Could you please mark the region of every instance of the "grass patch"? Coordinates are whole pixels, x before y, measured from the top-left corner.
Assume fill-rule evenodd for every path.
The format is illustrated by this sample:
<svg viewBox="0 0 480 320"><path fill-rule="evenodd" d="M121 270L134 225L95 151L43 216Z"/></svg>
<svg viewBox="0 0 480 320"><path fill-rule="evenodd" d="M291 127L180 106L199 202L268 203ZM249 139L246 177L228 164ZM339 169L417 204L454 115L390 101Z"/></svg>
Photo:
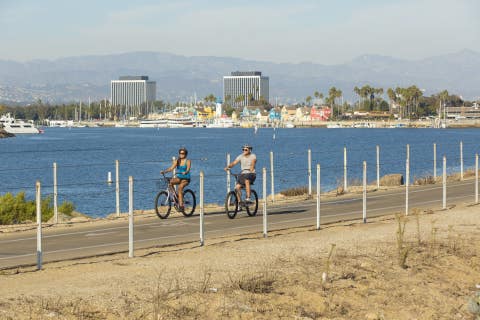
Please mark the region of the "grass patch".
<svg viewBox="0 0 480 320"><path fill-rule="evenodd" d="M299 196L308 194L308 187L306 186L300 186L302 187L297 187L291 188L284 190L280 191L280 194L287 197ZM313 190L312 191L313 193Z"/></svg>

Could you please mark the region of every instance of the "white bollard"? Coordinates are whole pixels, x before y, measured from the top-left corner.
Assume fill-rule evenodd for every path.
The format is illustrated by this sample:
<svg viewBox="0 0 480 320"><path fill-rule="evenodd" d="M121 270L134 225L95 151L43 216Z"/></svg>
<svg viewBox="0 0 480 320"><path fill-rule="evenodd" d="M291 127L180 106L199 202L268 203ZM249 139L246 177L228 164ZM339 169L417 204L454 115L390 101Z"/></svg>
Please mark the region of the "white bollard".
<svg viewBox="0 0 480 320"><path fill-rule="evenodd" d="M406 146L406 158L409 159L410 159L410 146L408 143Z"/></svg>
<svg viewBox="0 0 480 320"><path fill-rule="evenodd" d="M273 151L271 151L270 154L270 158L271 180L271 199L273 203L275 201L274 184L274 164Z"/></svg>
<svg viewBox="0 0 480 320"><path fill-rule="evenodd" d="M380 148L378 144L376 147L376 162L377 180L377 189L381 188L380 187Z"/></svg>
<svg viewBox="0 0 480 320"><path fill-rule="evenodd" d="M410 173L409 158L407 158L406 161L406 176L405 187L406 193L405 197L406 201L405 206L405 215L407 215L408 217L409 211L409 183L410 183L409 179Z"/></svg>
<svg viewBox="0 0 480 320"><path fill-rule="evenodd" d="M347 167L347 149L348 148L344 147L344 192L347 192L348 185L347 182L347 172L348 174Z"/></svg>
<svg viewBox="0 0 480 320"><path fill-rule="evenodd" d="M446 201L447 191L446 187L447 183L446 164L446 156L443 156L443 195L442 208L445 209L446 209Z"/></svg>
<svg viewBox="0 0 480 320"><path fill-rule="evenodd" d="M112 178L111 172L109 171L107 175L107 183L109 184L113 183Z"/></svg>
<svg viewBox="0 0 480 320"><path fill-rule="evenodd" d="M311 149L308 149L308 194L310 198L312 195L312 178L311 161Z"/></svg>
<svg viewBox="0 0 480 320"><path fill-rule="evenodd" d="M227 195L230 192L231 188L231 177L230 172L227 171L226 175L227 191ZM230 163L230 155L231 154L227 153L226 157L227 167Z"/></svg>
<svg viewBox="0 0 480 320"><path fill-rule="evenodd" d="M57 224L58 222L58 193L57 174L57 165L54 161L53 166L53 195L54 201L53 199L54 205L54 223Z"/></svg>
<svg viewBox="0 0 480 320"><path fill-rule="evenodd" d="M367 165L366 161L363 161L363 211L363 223L366 223L367 216L366 213L366 205L367 197L366 199L367 191Z"/></svg>
<svg viewBox="0 0 480 320"><path fill-rule="evenodd" d="M436 183L437 175L437 156L436 143L434 143L433 146L433 170L434 180Z"/></svg>
<svg viewBox="0 0 480 320"><path fill-rule="evenodd" d="M475 204L477 204L479 203L478 186L479 179L478 178L478 161L479 159L478 152L475 156Z"/></svg>
<svg viewBox="0 0 480 320"><path fill-rule="evenodd" d="M204 218L204 172L200 170L200 224L200 246L204 246L205 242Z"/></svg>
<svg viewBox="0 0 480 320"><path fill-rule="evenodd" d="M267 220L267 191L266 176L267 178L266 168L263 168L263 235L265 239L268 235Z"/></svg>
<svg viewBox="0 0 480 320"><path fill-rule="evenodd" d="M42 269L43 256L42 247L42 222L41 217L42 219L41 206L41 186L40 181L36 181L36 207L37 229L37 269L40 270Z"/></svg>
<svg viewBox="0 0 480 320"><path fill-rule="evenodd" d="M133 195L133 177L129 175L129 258L133 258L134 256L134 217L133 210L134 206L133 201L134 200Z"/></svg>
<svg viewBox="0 0 480 320"><path fill-rule="evenodd" d="M463 141L460 141L460 165L461 177L461 181L465 180L464 179L464 169L463 152Z"/></svg>
<svg viewBox="0 0 480 320"><path fill-rule="evenodd" d="M316 185L317 189L317 193L316 214L316 229L319 230L320 230L320 218L321 214L320 209L321 209L320 198L321 191L320 184L321 186L320 179L320 173L321 167L320 169L320 164L317 164L317 181Z"/></svg>
<svg viewBox="0 0 480 320"><path fill-rule="evenodd" d="M116 184L115 188L116 196L116 212L117 218L120 214L120 190L119 183L120 185L119 178L119 160L115 160L116 179Z"/></svg>

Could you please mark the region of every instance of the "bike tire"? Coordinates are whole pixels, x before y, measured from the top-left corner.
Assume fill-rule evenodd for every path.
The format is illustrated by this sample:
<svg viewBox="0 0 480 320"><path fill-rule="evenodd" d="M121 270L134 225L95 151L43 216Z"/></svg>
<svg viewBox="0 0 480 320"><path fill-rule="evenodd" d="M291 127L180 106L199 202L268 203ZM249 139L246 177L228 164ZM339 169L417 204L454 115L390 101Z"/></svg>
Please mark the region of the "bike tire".
<svg viewBox="0 0 480 320"><path fill-rule="evenodd" d="M158 217L162 219L166 219L169 215L171 211L171 207L172 205L170 200L166 191L162 191L157 194L157 195L155 199L155 211Z"/></svg>
<svg viewBox="0 0 480 320"><path fill-rule="evenodd" d="M187 189L183 191L184 211L182 212L184 216L188 217L192 216L195 211L196 207L196 198L195 194L192 190L188 189Z"/></svg>
<svg viewBox="0 0 480 320"><path fill-rule="evenodd" d="M250 196L252 203L247 205L246 206L246 210L248 215L251 216L256 216L258 208L258 196L255 190L251 189L253 190L250 190Z"/></svg>
<svg viewBox="0 0 480 320"><path fill-rule="evenodd" d="M238 211L239 205L238 198L235 192L236 191L230 191L227 195L227 196L225 200L225 208L227 216L231 219L234 219Z"/></svg>

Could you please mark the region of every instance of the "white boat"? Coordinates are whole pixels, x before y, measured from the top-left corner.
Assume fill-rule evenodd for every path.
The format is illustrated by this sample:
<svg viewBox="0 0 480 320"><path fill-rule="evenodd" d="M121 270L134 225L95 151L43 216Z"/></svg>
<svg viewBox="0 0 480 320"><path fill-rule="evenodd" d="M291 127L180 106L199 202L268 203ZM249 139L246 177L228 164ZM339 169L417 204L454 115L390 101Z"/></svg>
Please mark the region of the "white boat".
<svg viewBox="0 0 480 320"><path fill-rule="evenodd" d="M295 128L295 125L293 123L289 122L288 122L286 123L285 124L285 128Z"/></svg>
<svg viewBox="0 0 480 320"><path fill-rule="evenodd" d="M168 120L164 119L159 119L157 120L141 120L139 124L139 127L142 128L166 128L168 125Z"/></svg>
<svg viewBox="0 0 480 320"><path fill-rule="evenodd" d="M40 133L39 129L38 129L34 126L33 121L30 121L26 122L22 120L18 120L12 117L10 113L7 113L7 114L0 117L0 126L3 126L4 130L10 133L17 134L36 134Z"/></svg>
<svg viewBox="0 0 480 320"><path fill-rule="evenodd" d="M183 117L181 118L172 118L167 120L167 127L172 128L179 128L194 127L195 123L194 122L191 118L187 117Z"/></svg>
<svg viewBox="0 0 480 320"><path fill-rule="evenodd" d="M342 128L342 125L338 123L329 123L328 125L327 123L327 128Z"/></svg>
<svg viewBox="0 0 480 320"><path fill-rule="evenodd" d="M213 123L210 123L205 126L208 128L232 128L234 127L234 123L232 119L226 118L217 118L219 119L215 119Z"/></svg>

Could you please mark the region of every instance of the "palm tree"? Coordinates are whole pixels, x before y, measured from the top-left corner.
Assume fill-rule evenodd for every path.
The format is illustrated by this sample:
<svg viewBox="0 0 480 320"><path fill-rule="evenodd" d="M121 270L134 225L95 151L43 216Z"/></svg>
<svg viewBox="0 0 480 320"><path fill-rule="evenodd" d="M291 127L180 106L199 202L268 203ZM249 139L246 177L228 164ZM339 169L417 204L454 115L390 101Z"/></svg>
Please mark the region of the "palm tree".
<svg viewBox="0 0 480 320"><path fill-rule="evenodd" d="M310 101L311 103L312 97L311 96L307 96L305 100L307 105L310 105Z"/></svg>

